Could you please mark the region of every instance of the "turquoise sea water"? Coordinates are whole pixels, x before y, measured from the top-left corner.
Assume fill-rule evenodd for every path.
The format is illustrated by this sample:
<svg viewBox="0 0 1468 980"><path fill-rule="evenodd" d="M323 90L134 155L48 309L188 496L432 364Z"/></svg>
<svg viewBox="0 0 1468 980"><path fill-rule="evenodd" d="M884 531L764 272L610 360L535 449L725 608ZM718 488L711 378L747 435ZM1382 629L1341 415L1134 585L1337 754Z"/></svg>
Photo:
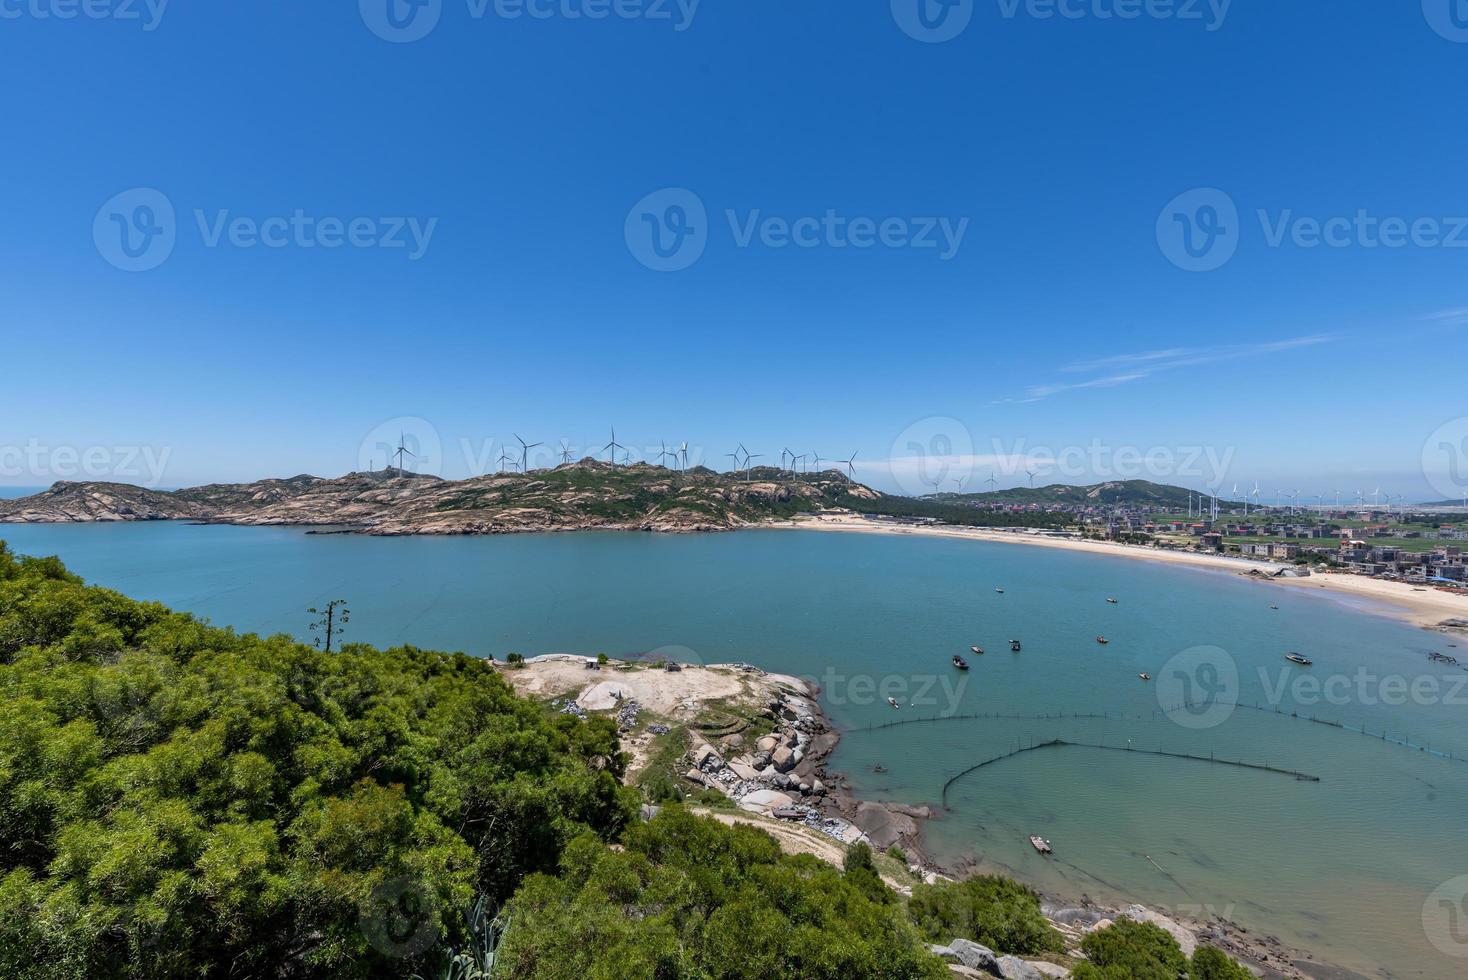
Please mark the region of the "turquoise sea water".
<svg viewBox="0 0 1468 980"><path fill-rule="evenodd" d="M1422 917L1430 892L1468 870L1468 685L1468 674L1428 662L1430 649L1468 658L1463 644L1314 592L1246 581L1232 574L1039 548L927 538L792 531L680 536L598 533L470 538L382 538L171 524L0 526L0 537L24 554L57 554L86 579L248 631L305 633L307 607L335 597L351 602L350 639L489 654L565 652L634 655L672 646L683 660L744 661L818 680L827 712L847 732L832 762L863 796L940 805L945 781L977 762L1055 738L1134 752L1059 746L1016 755L957 780L926 839L934 858L1012 872L1053 895L1139 901L1198 917L1212 911L1371 976L1455 978L1468 974L1468 960L1447 955L1431 943ZM1163 711L1215 689L1218 665L1237 670L1240 707L1207 714ZM1239 760L1309 773L1321 781L1141 753L1153 749ZM937 715L993 715L868 730L871 725ZM1055 857L1041 860L1025 840L1033 832L1052 839ZM1339 721L1370 736L1290 717L1291 711ZM1316 659L1307 672L1282 660L1291 649ZM961 675L948 663L956 652L973 666Z"/></svg>

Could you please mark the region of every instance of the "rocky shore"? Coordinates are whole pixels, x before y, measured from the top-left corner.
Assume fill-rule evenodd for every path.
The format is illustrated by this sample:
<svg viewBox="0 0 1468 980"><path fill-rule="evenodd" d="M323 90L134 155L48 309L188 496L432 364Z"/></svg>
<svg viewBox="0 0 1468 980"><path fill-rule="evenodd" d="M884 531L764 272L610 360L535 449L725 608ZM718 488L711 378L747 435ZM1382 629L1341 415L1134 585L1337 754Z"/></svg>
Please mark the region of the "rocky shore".
<svg viewBox="0 0 1468 980"><path fill-rule="evenodd" d="M749 822L770 831L784 847L839 862L848 846L865 842L881 853L900 847L907 862L902 881L883 875L900 892L909 893L914 884L961 877L962 871L933 862L922 849L923 825L936 814L928 807L860 800L828 762L841 737L821 710L817 686L794 676L770 673L748 664L700 665L681 662L671 654L643 662L597 664L582 657L559 655L534 658L504 674L519 691L573 713L614 712L633 760L632 775L658 763L658 743L677 738L678 752L664 761L688 792L725 798L734 809L707 808L708 815L728 823ZM1084 897L1047 896L1041 909L1075 951L1086 934L1124 917L1151 922L1171 933L1189 955L1200 943L1213 944L1269 980L1365 980L1358 975L1320 962L1310 954L1218 917L1198 922L1139 906L1112 906ZM959 975L1024 980L1068 976L1069 968L1055 963L1000 956L975 943L959 939L936 949Z"/></svg>

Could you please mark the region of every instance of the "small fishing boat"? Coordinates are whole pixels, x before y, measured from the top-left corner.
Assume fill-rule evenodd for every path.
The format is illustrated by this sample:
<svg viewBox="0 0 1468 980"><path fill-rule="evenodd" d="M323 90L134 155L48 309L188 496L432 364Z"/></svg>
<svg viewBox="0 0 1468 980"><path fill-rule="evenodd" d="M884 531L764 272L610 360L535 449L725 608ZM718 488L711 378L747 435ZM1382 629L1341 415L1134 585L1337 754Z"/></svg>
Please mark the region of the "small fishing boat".
<svg viewBox="0 0 1468 980"><path fill-rule="evenodd" d="M1010 640L1010 645L1012 652L1021 652L1021 643L1018 639Z"/></svg>
<svg viewBox="0 0 1468 980"><path fill-rule="evenodd" d="M1273 610L1278 610L1279 606L1276 604L1271 604L1269 608Z"/></svg>
<svg viewBox="0 0 1468 980"><path fill-rule="evenodd" d="M1144 681L1150 681L1152 678L1149 673L1144 672L1139 674L1139 678Z"/></svg>
<svg viewBox="0 0 1468 980"><path fill-rule="evenodd" d="M1037 835L1030 835L1029 841L1037 852L1041 854L1051 854L1053 851L1051 843L1049 840Z"/></svg>
<svg viewBox="0 0 1468 980"><path fill-rule="evenodd" d="M1285 659L1300 665L1307 666L1313 665L1313 660L1298 653L1291 652L1285 655Z"/></svg>
<svg viewBox="0 0 1468 980"><path fill-rule="evenodd" d="M965 660L961 656L955 655L952 659L953 666L961 670L968 670L969 666Z"/></svg>
<svg viewBox="0 0 1468 980"><path fill-rule="evenodd" d="M1108 597L1105 601L1109 604L1118 604L1118 600L1116 598L1112 598Z"/></svg>
<svg viewBox="0 0 1468 980"><path fill-rule="evenodd" d="M979 655L984 655L984 650L980 647L976 645L972 645L970 649L974 654Z"/></svg>
<svg viewBox="0 0 1468 980"><path fill-rule="evenodd" d="M1110 641L1104 636L1097 636L1096 641L1098 644L1105 645L1109 644Z"/></svg>
<svg viewBox="0 0 1468 980"><path fill-rule="evenodd" d="M892 708L896 709L901 708L899 704L893 697L888 697L887 700L889 704Z"/></svg>
<svg viewBox="0 0 1468 980"><path fill-rule="evenodd" d="M999 594L1004 594L1005 589L1001 588L995 588L995 592Z"/></svg>

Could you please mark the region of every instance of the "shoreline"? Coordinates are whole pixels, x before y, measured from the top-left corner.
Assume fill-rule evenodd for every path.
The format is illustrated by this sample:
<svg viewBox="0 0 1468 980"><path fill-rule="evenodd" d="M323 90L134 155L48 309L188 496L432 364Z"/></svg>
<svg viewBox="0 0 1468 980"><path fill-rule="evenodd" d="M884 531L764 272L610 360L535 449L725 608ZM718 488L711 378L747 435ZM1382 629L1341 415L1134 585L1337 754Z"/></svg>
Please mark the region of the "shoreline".
<svg viewBox="0 0 1468 980"><path fill-rule="evenodd" d="M1428 586L1420 593L1411 584L1342 573L1312 571L1307 577L1274 577L1274 571L1294 566L1230 556L1166 550L1148 547L1082 539L1069 539L948 525L918 526L893 525L858 517L841 515L821 515L768 526L786 529L928 537L1045 547L1108 557L1141 559L1191 567L1201 570L1227 571L1256 580L1298 589L1317 589L1356 611L1403 620L1426 629L1436 629L1448 619L1468 619L1468 597Z"/></svg>
<svg viewBox="0 0 1468 980"><path fill-rule="evenodd" d="M933 806L869 800L856 796L843 774L828 767L843 734L821 705L821 689L812 679L770 671L748 664L683 664L681 670L667 671L635 658L611 660L596 670L586 668L587 656L548 654L526 659L523 667L500 666L500 674L520 694L564 711L609 713L621 723L621 739L633 758L625 782L634 785L639 772L653 765L656 745L634 718L639 710L649 712L666 734L669 728L685 732L687 747L673 765L680 783L719 793L728 801L722 808L686 799L684 804L721 822L750 824L771 834L786 851L809 853L838 865L849 846L865 842L880 854L899 846L907 856L905 873L882 874L890 887L906 896L917 883L962 879L965 868L944 865L930 857L923 842L927 820L943 818ZM1319 959L1314 954L1217 916L1201 921L1167 915L1126 894L1099 901L1083 891L1076 894L1040 893L1045 914L1075 946L1086 933L1124 916L1156 922L1186 943L1203 942L1220 948L1266 977L1288 980L1365 980ZM730 704L740 705L768 725L727 726ZM999 872L1026 885L1023 875L1007 867ZM771 760L771 738L783 745ZM773 729L751 745L751 738L767 728ZM631 704L634 721L622 721Z"/></svg>

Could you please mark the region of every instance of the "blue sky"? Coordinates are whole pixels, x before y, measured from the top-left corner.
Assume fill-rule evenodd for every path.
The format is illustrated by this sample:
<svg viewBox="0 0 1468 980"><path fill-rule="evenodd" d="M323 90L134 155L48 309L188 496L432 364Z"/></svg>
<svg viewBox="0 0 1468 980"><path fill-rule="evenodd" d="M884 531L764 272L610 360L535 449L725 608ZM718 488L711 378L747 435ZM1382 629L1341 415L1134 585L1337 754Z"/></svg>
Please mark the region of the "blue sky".
<svg viewBox="0 0 1468 980"><path fill-rule="evenodd" d="M1464 480L1468 249L1468 169L1468 37L1436 2L1174 3L1126 20L1127 0L1066 0L1071 17L1047 16L1045 0L968 0L935 33L968 23L946 42L924 33L909 1L700 2L556 0L519 17L520 1L427 0L437 21L421 40L393 42L384 0L328 4L98 4L105 17L58 18L62 0L0 0L0 77L7 85L0 173L0 319L7 370L0 394L0 484L35 485L95 471L167 486L303 472L338 475L382 454L383 433L402 428L443 476L468 476L513 436L595 450L615 423L620 441L640 449L684 441L713 466L739 441L771 460L784 448L858 458L858 477L888 489L922 489L922 480L1055 480L1136 475L1198 485L1366 489L1439 500ZM697 225L668 272L638 230L672 233L680 215ZM1399 248L1382 244L1382 220L1411 229ZM1336 244L1315 246L1310 219L1331 225ZM136 261L119 250L122 231L148 246Z"/></svg>

